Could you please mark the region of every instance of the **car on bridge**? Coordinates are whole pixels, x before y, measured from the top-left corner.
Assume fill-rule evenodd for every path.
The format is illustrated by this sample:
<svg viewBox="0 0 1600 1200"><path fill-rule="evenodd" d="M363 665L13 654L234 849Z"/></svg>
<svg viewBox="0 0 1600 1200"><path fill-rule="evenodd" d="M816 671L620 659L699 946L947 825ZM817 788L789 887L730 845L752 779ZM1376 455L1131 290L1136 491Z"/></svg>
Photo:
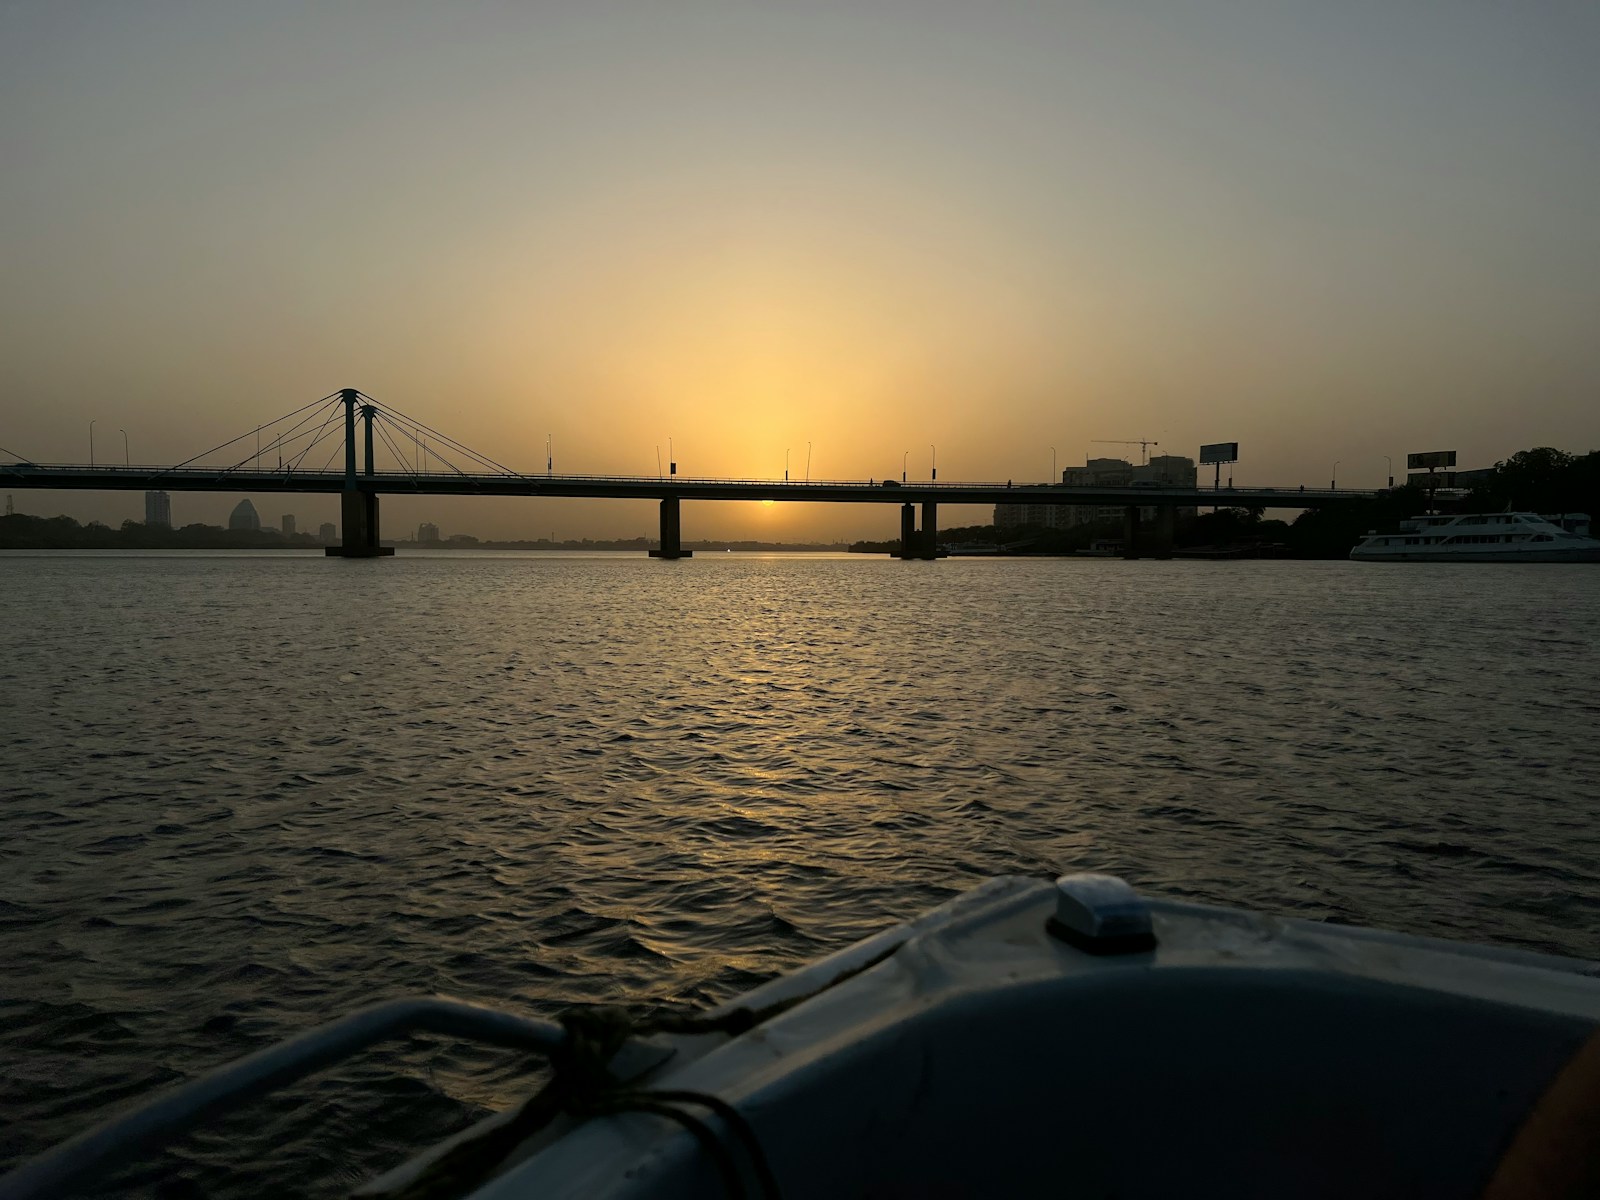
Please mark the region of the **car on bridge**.
<svg viewBox="0 0 1600 1200"><path fill-rule="evenodd" d="M882 481L881 486L887 488L898 488L902 486L900 482L887 478Z"/></svg>

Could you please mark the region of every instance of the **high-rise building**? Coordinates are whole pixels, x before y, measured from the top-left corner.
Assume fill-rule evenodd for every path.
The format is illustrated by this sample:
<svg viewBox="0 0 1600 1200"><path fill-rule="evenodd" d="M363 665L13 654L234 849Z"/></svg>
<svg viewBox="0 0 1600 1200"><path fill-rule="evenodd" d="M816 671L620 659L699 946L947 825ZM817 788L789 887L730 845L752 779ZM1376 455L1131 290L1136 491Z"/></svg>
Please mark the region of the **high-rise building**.
<svg viewBox="0 0 1600 1200"><path fill-rule="evenodd" d="M418 542L425 544L434 544L440 542L441 538L440 529L436 524L425 522L418 527Z"/></svg>
<svg viewBox="0 0 1600 1200"><path fill-rule="evenodd" d="M231 513L228 526L231 531L260 531L261 527L259 516L251 501L247 498L240 501Z"/></svg>
<svg viewBox="0 0 1600 1200"><path fill-rule="evenodd" d="M158 490L145 492L145 526L172 528L170 496L165 491Z"/></svg>
<svg viewBox="0 0 1600 1200"><path fill-rule="evenodd" d="M332 522L323 522L319 528L319 540L326 544L332 544L338 541L337 528Z"/></svg>
<svg viewBox="0 0 1600 1200"><path fill-rule="evenodd" d="M292 514L284 514L280 519L281 531L287 537L296 535L297 525L296 517Z"/></svg>

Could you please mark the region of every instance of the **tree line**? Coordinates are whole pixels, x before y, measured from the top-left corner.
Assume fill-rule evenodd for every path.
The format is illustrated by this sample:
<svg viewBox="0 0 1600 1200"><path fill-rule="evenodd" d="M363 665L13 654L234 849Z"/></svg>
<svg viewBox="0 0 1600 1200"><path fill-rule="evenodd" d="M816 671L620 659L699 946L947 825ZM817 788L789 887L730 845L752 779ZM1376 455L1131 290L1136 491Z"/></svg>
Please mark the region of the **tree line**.
<svg viewBox="0 0 1600 1200"><path fill-rule="evenodd" d="M325 544L313 533L284 534L280 532L233 530L197 523L175 528L156 526L128 520L116 529L94 520L85 525L67 516L43 517L24 514L0 515L0 549L239 549L314 548Z"/></svg>

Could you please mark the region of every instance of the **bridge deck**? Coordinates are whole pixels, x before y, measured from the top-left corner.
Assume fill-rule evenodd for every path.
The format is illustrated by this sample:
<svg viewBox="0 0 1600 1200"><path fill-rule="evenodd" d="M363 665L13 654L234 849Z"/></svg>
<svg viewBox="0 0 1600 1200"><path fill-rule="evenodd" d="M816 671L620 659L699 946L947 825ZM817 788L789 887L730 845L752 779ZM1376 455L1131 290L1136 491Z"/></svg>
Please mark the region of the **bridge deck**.
<svg viewBox="0 0 1600 1200"><path fill-rule="evenodd" d="M695 479L680 477L379 472L357 477L358 489L385 495L461 495L859 503L1010 504L1063 504L1165 506L1244 506L1308 508L1350 499L1369 499L1382 493L1370 490L1255 486L1233 488L1099 487L981 482L797 481L747 479ZM19 463L0 465L0 487L22 489L177 491L336 494L345 490L344 472L219 470L212 468L97 467Z"/></svg>

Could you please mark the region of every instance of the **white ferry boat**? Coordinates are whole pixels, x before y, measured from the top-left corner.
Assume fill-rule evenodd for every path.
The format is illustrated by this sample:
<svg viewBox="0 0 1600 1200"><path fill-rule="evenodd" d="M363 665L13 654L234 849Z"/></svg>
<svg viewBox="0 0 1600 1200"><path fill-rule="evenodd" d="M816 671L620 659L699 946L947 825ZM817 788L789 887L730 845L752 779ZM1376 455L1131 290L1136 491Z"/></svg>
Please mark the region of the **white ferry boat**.
<svg viewBox="0 0 1600 1200"><path fill-rule="evenodd" d="M1590 536L1586 514L1565 514L1554 519L1529 512L1506 512L1490 514L1425 515L1402 521L1399 532L1385 535L1371 530L1348 556L1356 561L1507 562L1600 562L1600 541Z"/></svg>

